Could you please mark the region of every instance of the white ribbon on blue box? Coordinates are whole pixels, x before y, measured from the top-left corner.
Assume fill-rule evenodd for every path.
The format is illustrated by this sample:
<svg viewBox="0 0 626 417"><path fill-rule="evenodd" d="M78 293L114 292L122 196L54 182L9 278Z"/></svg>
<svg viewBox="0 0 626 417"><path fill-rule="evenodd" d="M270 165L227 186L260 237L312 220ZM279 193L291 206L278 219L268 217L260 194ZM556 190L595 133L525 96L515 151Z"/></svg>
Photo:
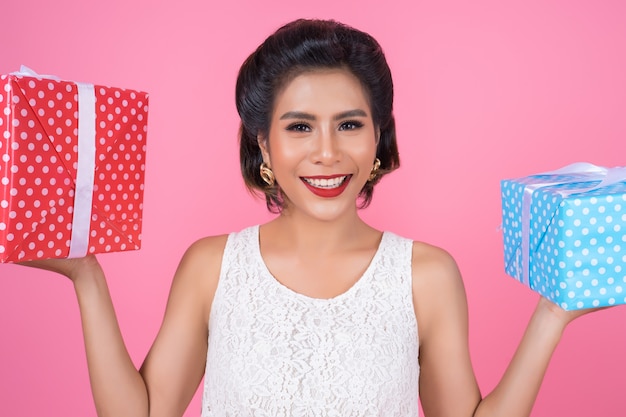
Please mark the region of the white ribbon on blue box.
<svg viewBox="0 0 626 417"><path fill-rule="evenodd" d="M515 179L503 180L501 184L502 196L505 272L567 310L578 309L626 303L626 168L605 168L586 163L577 163L557 170Z"/></svg>

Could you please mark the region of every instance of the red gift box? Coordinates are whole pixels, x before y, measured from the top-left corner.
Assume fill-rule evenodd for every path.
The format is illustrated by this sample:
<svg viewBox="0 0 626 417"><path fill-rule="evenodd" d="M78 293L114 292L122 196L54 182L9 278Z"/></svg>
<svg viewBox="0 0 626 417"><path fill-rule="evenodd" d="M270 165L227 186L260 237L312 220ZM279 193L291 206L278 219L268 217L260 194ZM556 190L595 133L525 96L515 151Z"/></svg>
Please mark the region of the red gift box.
<svg viewBox="0 0 626 417"><path fill-rule="evenodd" d="M15 73L0 76L0 217L0 263L38 259L75 257L95 253L135 250L140 249L143 200L148 104L147 93L127 89L64 81L31 74Z"/></svg>

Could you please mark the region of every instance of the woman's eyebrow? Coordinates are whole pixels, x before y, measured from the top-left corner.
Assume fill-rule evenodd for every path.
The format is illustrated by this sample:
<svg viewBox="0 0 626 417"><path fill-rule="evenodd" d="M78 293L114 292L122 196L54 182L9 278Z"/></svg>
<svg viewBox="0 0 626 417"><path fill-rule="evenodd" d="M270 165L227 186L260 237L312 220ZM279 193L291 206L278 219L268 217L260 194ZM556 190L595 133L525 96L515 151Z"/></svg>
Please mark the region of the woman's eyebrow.
<svg viewBox="0 0 626 417"><path fill-rule="evenodd" d="M353 110L346 111L338 114L333 117L335 121L347 118L356 117L367 117L367 113L364 111L360 109L355 109Z"/></svg>
<svg viewBox="0 0 626 417"><path fill-rule="evenodd" d="M285 113L280 117L280 120L291 119L300 119L313 121L317 118L313 115L305 112L295 111L289 111Z"/></svg>
<svg viewBox="0 0 626 417"><path fill-rule="evenodd" d="M291 119L297 119L308 120L312 121L317 120L315 116L309 113L298 111L289 111L280 116L280 120ZM353 109L355 110L350 110L336 114L333 118L335 121L347 118L354 117L367 117L367 113L361 109Z"/></svg>

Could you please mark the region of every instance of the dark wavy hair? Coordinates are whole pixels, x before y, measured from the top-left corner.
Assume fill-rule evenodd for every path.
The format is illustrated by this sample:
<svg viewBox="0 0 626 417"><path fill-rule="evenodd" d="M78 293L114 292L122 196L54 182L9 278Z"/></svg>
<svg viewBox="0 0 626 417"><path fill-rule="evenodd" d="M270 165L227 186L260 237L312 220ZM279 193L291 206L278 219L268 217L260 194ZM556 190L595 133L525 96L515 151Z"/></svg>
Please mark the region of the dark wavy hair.
<svg viewBox="0 0 626 417"><path fill-rule="evenodd" d="M239 71L236 86L236 105L241 121L239 133L241 171L246 185L252 193L263 192L268 209L273 212L279 212L285 205L278 186L269 187L260 176L259 168L263 160L257 137L268 137L276 96L289 82L302 73L317 69L346 68L360 80L370 104L373 122L381 132L375 156L382 162L376 178L366 183L359 195L362 200L359 207L364 208L371 202L374 186L382 176L400 167L393 111L393 83L391 73L380 44L369 34L332 20L315 20L299 19L283 26L265 40L245 61Z"/></svg>

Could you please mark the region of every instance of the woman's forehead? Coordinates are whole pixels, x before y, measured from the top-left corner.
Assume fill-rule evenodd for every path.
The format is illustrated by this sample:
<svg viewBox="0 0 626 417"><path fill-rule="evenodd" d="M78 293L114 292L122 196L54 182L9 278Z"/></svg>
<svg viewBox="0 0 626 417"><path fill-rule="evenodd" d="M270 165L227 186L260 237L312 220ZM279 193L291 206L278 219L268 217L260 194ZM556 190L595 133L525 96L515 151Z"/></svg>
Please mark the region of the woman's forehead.
<svg viewBox="0 0 626 417"><path fill-rule="evenodd" d="M340 68L328 69L309 70L292 77L278 93L275 98L274 115L279 117L285 112L302 112L314 114L319 113L327 113L344 112L348 110L360 109L369 114L370 110L368 97L359 79L347 69Z"/></svg>

